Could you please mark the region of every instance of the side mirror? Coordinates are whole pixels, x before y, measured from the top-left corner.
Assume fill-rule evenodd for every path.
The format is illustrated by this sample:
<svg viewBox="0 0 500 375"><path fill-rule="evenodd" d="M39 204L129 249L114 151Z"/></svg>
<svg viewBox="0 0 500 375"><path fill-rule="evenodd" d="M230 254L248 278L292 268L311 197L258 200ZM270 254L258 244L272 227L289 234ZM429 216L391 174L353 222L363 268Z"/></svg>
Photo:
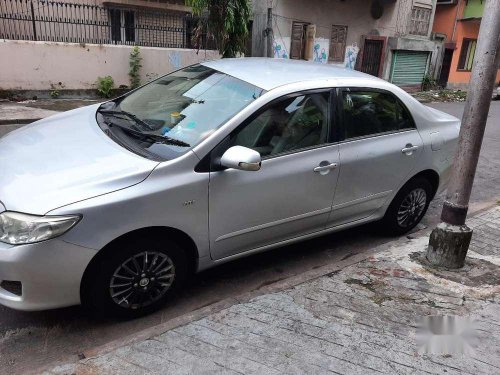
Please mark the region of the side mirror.
<svg viewBox="0 0 500 375"><path fill-rule="evenodd" d="M240 170L249 171L258 171L261 167L261 157L258 152L246 147L240 146L233 146L224 153L221 158L221 165L228 168L232 168Z"/></svg>

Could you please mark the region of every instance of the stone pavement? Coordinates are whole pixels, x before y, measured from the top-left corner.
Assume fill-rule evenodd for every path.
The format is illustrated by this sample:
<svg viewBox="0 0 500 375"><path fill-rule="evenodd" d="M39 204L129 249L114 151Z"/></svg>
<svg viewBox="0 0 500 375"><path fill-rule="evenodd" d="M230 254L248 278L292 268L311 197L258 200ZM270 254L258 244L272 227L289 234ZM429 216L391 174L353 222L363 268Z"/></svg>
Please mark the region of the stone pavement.
<svg viewBox="0 0 500 375"><path fill-rule="evenodd" d="M175 325L165 332L160 331L113 348L97 349L95 354L74 364L61 365L50 370L45 374L207 374L212 373L235 374L293 374L316 373L353 374L500 374L500 207L497 206L470 219L468 223L475 230L466 265L462 270L455 272L428 268L423 256L428 242L428 235L416 238L412 236L393 242L387 249L340 270L313 279L284 290L258 296L184 324ZM444 349L428 352L417 341L417 332L422 316L466 316L474 320L474 334L465 346L464 354Z"/></svg>
<svg viewBox="0 0 500 375"><path fill-rule="evenodd" d="M59 113L55 111L28 107L14 103L8 102L0 102L0 137L1 137L8 133L21 127L25 124L33 122L45 117Z"/></svg>
<svg viewBox="0 0 500 375"><path fill-rule="evenodd" d="M0 120L2 124L25 124L33 122L38 120L58 113L58 111L49 110L47 109L35 108L20 104L16 103L6 102L0 102Z"/></svg>
<svg viewBox="0 0 500 375"><path fill-rule="evenodd" d="M24 125L58 113L83 106L92 104L97 102L96 100L74 99L44 99L40 100L29 100L21 102L0 101L0 137Z"/></svg>

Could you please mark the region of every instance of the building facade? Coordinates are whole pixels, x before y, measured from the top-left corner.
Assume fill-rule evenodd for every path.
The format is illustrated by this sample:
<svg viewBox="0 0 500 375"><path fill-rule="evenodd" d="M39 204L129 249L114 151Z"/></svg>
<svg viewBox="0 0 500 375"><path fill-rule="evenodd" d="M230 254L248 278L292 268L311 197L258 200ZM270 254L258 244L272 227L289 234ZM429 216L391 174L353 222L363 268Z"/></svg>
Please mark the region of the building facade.
<svg viewBox="0 0 500 375"><path fill-rule="evenodd" d="M484 0L438 0L433 27L433 31L436 35L440 35L444 41L444 48L443 53L439 62L439 68L437 76L438 81L441 86L453 89L467 89L470 80L473 61L482 17L484 9ZM496 80L497 84L500 83L500 70L498 70Z"/></svg>
<svg viewBox="0 0 500 375"><path fill-rule="evenodd" d="M425 76L435 74L435 59L440 53L441 41L433 39L432 27L437 0L308 0L253 0L252 56L266 56L267 8L272 4L272 18L273 54L277 58L303 59L353 68L382 78L410 90L419 89Z"/></svg>
<svg viewBox="0 0 500 375"><path fill-rule="evenodd" d="M191 8L185 5L183 0L57 0L53 1L41 0L0 0L0 39L80 43L134 45L171 48L191 48L191 33L196 22L192 15Z"/></svg>
<svg viewBox="0 0 500 375"><path fill-rule="evenodd" d="M40 97L55 90L63 96L82 95L84 90L95 91L97 77L112 76L116 87L129 85L130 55L134 46L140 46L141 67L140 74L143 83L170 72L204 60L219 58L219 54L207 40L206 35L201 34L202 43L198 46L192 37L199 20L192 15L192 9L186 6L184 0L0 0L0 89L0 95L9 96L18 92L26 92Z"/></svg>

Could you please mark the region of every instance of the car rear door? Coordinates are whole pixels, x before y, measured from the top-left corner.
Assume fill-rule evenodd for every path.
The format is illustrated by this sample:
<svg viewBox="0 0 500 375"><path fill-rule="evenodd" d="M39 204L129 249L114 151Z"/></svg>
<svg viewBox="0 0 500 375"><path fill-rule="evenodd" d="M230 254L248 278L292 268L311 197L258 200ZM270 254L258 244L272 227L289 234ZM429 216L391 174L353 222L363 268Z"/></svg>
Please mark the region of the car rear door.
<svg viewBox="0 0 500 375"><path fill-rule="evenodd" d="M209 192L209 222L211 255L216 260L324 229L329 215L338 175L339 159L339 145L331 142L330 121L331 104L330 90L318 92L297 93L277 100L264 107L241 126L213 151L213 159L217 160L228 148L236 145L248 147L260 152L263 159L261 169L255 172L228 169L211 170Z"/></svg>
<svg viewBox="0 0 500 375"><path fill-rule="evenodd" d="M387 201L411 174L423 152L423 143L409 111L395 95L387 91L374 89L348 88L339 90L338 101L342 140L339 147L341 168L328 226L335 226L369 217Z"/></svg>

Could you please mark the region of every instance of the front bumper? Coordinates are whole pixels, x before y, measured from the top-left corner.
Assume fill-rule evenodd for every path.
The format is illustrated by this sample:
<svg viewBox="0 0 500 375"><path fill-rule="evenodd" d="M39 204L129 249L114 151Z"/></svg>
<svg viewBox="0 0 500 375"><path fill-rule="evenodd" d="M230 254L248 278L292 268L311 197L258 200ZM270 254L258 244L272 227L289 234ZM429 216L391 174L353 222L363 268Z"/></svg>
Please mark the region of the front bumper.
<svg viewBox="0 0 500 375"><path fill-rule="evenodd" d="M22 294L19 296L0 287L0 304L7 306L14 309L29 311L57 308L80 304L80 283L85 269L97 251L68 243L59 238L27 245L13 246L0 242L0 280L17 281L22 282Z"/></svg>

